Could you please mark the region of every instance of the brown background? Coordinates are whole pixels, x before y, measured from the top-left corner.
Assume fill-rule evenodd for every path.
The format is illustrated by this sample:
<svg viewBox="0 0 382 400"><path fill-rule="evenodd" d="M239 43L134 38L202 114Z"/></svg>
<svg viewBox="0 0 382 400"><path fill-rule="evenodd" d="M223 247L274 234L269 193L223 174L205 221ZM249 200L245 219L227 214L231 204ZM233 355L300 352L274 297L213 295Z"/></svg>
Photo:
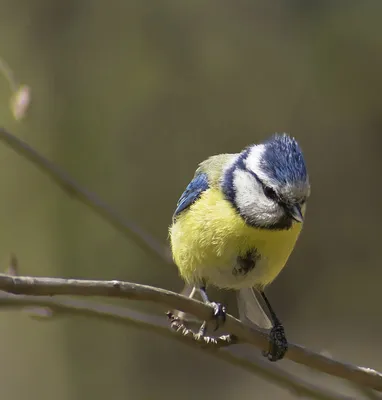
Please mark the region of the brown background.
<svg viewBox="0 0 382 400"><path fill-rule="evenodd" d="M382 2L359 2L282 0L276 1L211 1L164 0L95 1L0 0L0 54L12 67L18 80L32 86L33 102L28 118L21 122L13 121L8 105L10 93L6 79L0 78L1 123L61 166L114 207L163 242L167 241L167 230L176 201L192 175L198 162L213 154L236 151L279 130L295 134L303 148L311 176L312 190L304 232L288 265L268 292L285 325L289 339L319 351L324 349L339 359L381 369L382 321L380 301L381 176ZM157 335L86 318L64 318L41 324L20 313L3 313L0 319L0 383L2 399L57 400L140 399L193 398L292 399L293 394L231 366ZM17 252L23 274L127 280L178 290L183 286L176 270L150 257L83 205L71 199L28 162L0 144L0 222L0 256L5 268L10 251ZM298 367L298 372L338 389L340 383ZM285 360L279 364L296 371L297 367ZM136 305L149 311L153 307Z"/></svg>

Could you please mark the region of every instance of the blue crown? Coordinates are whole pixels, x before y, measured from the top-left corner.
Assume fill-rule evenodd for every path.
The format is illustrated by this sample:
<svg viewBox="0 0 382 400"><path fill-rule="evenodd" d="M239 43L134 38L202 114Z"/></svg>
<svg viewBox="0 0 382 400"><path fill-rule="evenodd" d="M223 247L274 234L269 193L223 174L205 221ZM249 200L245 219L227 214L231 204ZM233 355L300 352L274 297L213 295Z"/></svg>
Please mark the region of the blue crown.
<svg viewBox="0 0 382 400"><path fill-rule="evenodd" d="M265 149L260 164L261 167L267 174L271 178L282 184L303 182L307 181L308 176L304 159L302 152L296 140L285 133L283 134L276 134L264 143Z"/></svg>

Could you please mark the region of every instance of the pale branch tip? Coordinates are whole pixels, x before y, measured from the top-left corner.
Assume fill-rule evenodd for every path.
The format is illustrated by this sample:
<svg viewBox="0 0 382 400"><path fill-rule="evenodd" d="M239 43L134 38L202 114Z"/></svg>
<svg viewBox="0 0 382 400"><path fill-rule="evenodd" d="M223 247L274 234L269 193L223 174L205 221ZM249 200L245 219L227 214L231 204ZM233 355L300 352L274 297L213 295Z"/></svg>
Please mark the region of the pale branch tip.
<svg viewBox="0 0 382 400"><path fill-rule="evenodd" d="M213 314L213 308L198 301L167 290L139 284L114 280L114 281L85 280L54 278L18 276L17 277L0 274L0 289L9 293L40 296L71 295L117 297L131 300L150 301L163 304L164 306L191 314L202 320L212 320ZM382 374L372 369L366 368L340 362L294 344L290 343L286 358L334 376L346 379L354 383L377 390L382 392ZM240 342L251 344L262 349L266 349L268 344L268 337L266 332L257 328L248 326L228 314L224 328L231 334L236 336Z"/></svg>

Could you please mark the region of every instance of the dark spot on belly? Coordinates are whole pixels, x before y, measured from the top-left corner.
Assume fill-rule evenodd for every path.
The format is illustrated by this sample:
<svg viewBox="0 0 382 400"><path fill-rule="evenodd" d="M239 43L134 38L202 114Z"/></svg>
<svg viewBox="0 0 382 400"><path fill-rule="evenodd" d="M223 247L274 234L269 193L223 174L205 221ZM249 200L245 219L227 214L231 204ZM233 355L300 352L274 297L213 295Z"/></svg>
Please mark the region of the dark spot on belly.
<svg viewBox="0 0 382 400"><path fill-rule="evenodd" d="M257 249L252 249L254 250L250 250L243 256L238 256L236 260L236 264L234 267L233 271L233 275L238 276L244 276L246 275L255 268L257 261L261 260L261 256L258 252Z"/></svg>

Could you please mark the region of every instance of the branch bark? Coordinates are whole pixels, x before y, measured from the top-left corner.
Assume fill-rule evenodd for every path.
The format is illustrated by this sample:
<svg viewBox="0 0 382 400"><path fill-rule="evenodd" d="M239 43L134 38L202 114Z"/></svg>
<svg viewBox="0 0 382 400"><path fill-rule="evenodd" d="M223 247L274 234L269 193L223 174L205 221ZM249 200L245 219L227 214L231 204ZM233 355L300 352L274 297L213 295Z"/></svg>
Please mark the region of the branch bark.
<svg viewBox="0 0 382 400"><path fill-rule="evenodd" d="M138 284L114 280L110 281L86 280L13 276L0 274L0 289L6 292L21 295L42 296L70 295L116 297L131 300L148 301L160 303L170 308L179 310L193 315L202 320L212 320L213 308L200 302L166 290ZM360 367L334 360L295 344L290 343L286 358L295 362L334 376L346 379L359 385L382 391L382 374L370 368ZM231 315L227 315L225 329L230 333L238 337L240 342L251 344L261 349L266 349L268 345L268 337L266 332L257 328L247 326Z"/></svg>
<svg viewBox="0 0 382 400"><path fill-rule="evenodd" d="M81 316L89 318L103 319L140 329L145 329L171 339L177 340L186 344L207 352L211 355L234 366L240 367L248 372L261 377L301 396L307 396L319 400L356 400L353 398L338 394L305 381L285 371L276 365L264 360L256 358L244 348L240 350L227 349L216 351L213 346L203 347L197 346L194 340L189 337L175 334L169 329L167 319L138 312L124 307L80 299L25 295L16 295L0 291L0 310L11 309L30 309L30 307L40 307L47 308L53 312L54 318L62 316Z"/></svg>

